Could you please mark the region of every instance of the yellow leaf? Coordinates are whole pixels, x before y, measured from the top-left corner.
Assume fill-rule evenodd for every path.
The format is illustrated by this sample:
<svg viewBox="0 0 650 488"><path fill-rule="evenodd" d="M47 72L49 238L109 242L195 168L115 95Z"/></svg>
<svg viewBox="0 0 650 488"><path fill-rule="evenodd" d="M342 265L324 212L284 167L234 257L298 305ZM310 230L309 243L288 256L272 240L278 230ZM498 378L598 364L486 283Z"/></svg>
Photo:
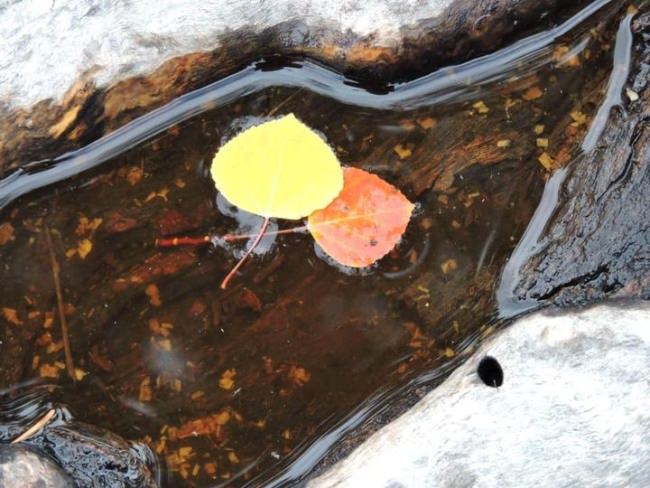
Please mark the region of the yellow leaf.
<svg viewBox="0 0 650 488"><path fill-rule="evenodd" d="M281 118L250 128L227 142L217 153L212 162L211 173L217 188L229 202L246 211L262 216L298 220L327 205L336 197L343 187L343 173L338 160L332 149L314 132L298 120L292 113Z"/></svg>

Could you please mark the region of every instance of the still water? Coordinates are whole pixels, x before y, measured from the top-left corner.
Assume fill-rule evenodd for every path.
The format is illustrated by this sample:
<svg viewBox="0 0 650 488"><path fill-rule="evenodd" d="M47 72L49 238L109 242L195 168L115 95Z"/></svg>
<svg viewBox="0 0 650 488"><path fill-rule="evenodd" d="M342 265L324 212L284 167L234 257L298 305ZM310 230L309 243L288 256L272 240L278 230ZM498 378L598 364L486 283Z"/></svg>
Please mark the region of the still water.
<svg viewBox="0 0 650 488"><path fill-rule="evenodd" d="M373 91L307 60L286 60L272 70L262 62L176 100L87 147L14 173L0 182L0 293L2 353L0 360L2 387L9 390L37 378L58 386L51 394L78 419L147 443L164 461L168 486L207 487L290 483L304 476L342 435L363 423L403 390L434 385L483 339L524 307L499 308L495 293L503 267L528 226L550 175L585 154L582 145L621 61L615 54L616 34L625 12L596 3L554 29L536 34L494 54L408 82ZM370 270L353 272L330 263L307 234L268 235L227 290L219 289L220 282L246 248L247 242L160 249L154 243L160 237L253 232L262 219L235 209L218 194L209 175L209 163L220 145L247 127L290 112L318 132L331 144L343 165L372 171L399 188L418 207L399 246ZM69 378L58 309L60 304L67 325L75 383ZM24 422L27 428L40 410L32 405ZM292 222L274 221L271 231L294 226Z"/></svg>

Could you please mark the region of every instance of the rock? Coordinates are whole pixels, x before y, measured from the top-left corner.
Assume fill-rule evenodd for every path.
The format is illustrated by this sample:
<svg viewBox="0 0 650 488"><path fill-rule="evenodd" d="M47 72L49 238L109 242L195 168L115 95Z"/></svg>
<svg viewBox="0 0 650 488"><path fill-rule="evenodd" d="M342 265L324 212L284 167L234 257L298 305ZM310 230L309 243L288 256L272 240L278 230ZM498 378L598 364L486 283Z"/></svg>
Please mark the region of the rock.
<svg viewBox="0 0 650 488"><path fill-rule="evenodd" d="M470 0L408 0L400 3L377 0L362 2L280 0L272 3L264 1L201 2L164 0L155 2L110 3L76 0L62 4L33 0L0 7L0 37L4 40L0 55L0 80L0 176L31 161L55 156L86 144L177 97L233 73L255 61L267 58L267 70L287 63L286 57L310 57L386 91L386 81L416 77L441 66L493 51L527 31L551 24L589 3L585 0L492 0L477 3Z"/></svg>
<svg viewBox="0 0 650 488"><path fill-rule="evenodd" d="M153 453L147 446L139 443L131 443L111 432L82 422L73 421L63 425L46 427L41 433L28 441L32 446L37 446L60 463L74 480L77 487L82 488L108 487L131 488L157 488L159 484L156 476L157 462Z"/></svg>
<svg viewBox="0 0 650 488"><path fill-rule="evenodd" d="M550 219L545 223L532 221L529 232L545 228L544 237L538 241L530 242L524 237L511 259L511 263L523 262L518 270L506 268L501 286L513 284L512 295L515 303L550 302L560 305L571 305L591 302L609 295L650 297L650 228L648 216L650 205L650 91L647 86L650 69L650 13L646 12L631 23L629 19L620 26L616 42L616 64L621 68L614 70L609 83L609 93L598 114L603 126L594 123L583 144L586 154L574 162L570 173L561 174L565 181L546 187L563 196L556 207L546 209Z"/></svg>
<svg viewBox="0 0 650 488"><path fill-rule="evenodd" d="M0 391L0 487L68 488L157 488L160 484L161 472L158 458L148 446L141 442L129 441L106 429L74 420L66 406L54 404L48 385L31 383ZM14 444L15 440L22 437L34 425L42 425L24 439ZM45 419L45 423L39 424L40 419Z"/></svg>
<svg viewBox="0 0 650 488"><path fill-rule="evenodd" d="M376 487L429 487L611 486L650 487L650 414L647 408L650 398L648 375L650 368L650 304L646 302L612 302L585 310L551 311L537 313L521 319L486 342L444 382L407 413L379 431L330 471L308 483L311 488L371 486ZM477 373L479 362L488 355L496 359L503 369L503 385L497 389L485 385Z"/></svg>
<svg viewBox="0 0 650 488"><path fill-rule="evenodd" d="M75 484L69 476L51 459L36 449L25 445L0 445L0 486L5 487L38 488L74 488Z"/></svg>

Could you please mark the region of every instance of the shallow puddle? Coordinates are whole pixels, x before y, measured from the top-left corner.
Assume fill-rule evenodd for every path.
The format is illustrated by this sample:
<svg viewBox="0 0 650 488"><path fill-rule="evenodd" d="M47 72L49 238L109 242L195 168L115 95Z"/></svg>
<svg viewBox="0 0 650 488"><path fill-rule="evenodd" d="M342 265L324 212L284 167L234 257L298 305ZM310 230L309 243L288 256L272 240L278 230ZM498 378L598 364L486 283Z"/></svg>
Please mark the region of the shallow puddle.
<svg viewBox="0 0 650 488"><path fill-rule="evenodd" d="M342 433L360 424L387 397L409 384L431 384L502 323L494 293L502 268L532 217L550 171L567 165L581 153L581 143L604 96L612 67L615 34L621 16L604 11L587 15L478 61L374 93L308 62L293 62L267 72L253 67L150 116L145 122L61 159L57 165L8 177L0 188L0 301L2 328L1 375L5 389L37 377L63 386L54 393L80 420L109 429L127 438L144 440L165 460L169 486L255 486L276 476L276 485L302 477ZM401 189L418 208L400 245L377 265L364 272L352 272L329 263L306 233L268 236L226 291L218 285L245 248L247 242L167 249L155 248L157 237L255 232L262 219L240 212L217 194L209 174L209 164L219 145L251 124L290 112L323 135L343 164L373 171ZM61 295L78 382L72 383L66 370L50 251L60 267ZM272 230L294 226L291 222L276 221Z"/></svg>

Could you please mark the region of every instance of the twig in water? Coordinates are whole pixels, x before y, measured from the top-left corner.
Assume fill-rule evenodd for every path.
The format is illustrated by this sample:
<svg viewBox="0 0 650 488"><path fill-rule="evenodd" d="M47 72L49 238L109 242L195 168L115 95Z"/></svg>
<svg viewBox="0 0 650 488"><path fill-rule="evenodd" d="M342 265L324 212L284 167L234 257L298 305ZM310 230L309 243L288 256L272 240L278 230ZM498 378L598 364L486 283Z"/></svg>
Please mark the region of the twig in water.
<svg viewBox="0 0 650 488"><path fill-rule="evenodd" d="M54 283L62 337L64 346L65 362L67 371L73 382L76 381L74 366L69 339L67 324L64 305L59 275L59 266L56 260L49 228L45 225L45 230L46 238L49 250L53 279Z"/></svg>
<svg viewBox="0 0 650 488"><path fill-rule="evenodd" d="M15 444L26 440L30 438L34 435L41 429L46 426L55 414L56 413L55 409L51 409L45 414L28 429L16 438L10 442L11 444Z"/></svg>
<svg viewBox="0 0 650 488"><path fill-rule="evenodd" d="M301 88L294 92L282 101L272 109L268 112L267 117L271 117L281 108L295 97L300 93L301 93L303 89Z"/></svg>

